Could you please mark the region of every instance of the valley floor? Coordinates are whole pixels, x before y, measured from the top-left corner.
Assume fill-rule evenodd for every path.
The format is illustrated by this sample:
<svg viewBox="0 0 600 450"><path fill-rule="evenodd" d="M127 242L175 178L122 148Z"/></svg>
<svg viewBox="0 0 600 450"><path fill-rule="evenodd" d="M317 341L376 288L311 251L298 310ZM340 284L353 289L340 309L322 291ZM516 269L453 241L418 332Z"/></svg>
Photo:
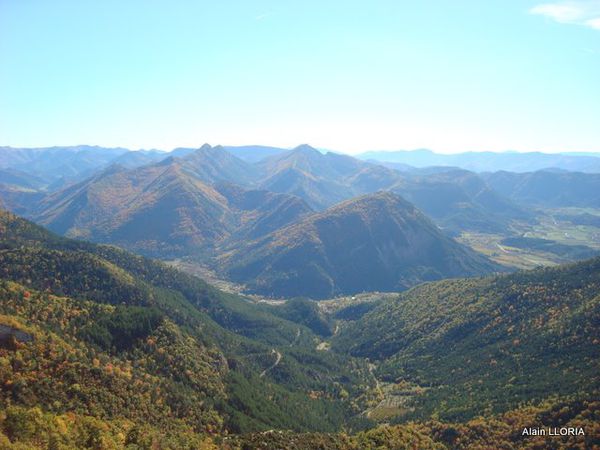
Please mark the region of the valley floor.
<svg viewBox="0 0 600 450"><path fill-rule="evenodd" d="M456 240L487 256L494 261L505 266L520 269L529 269L541 266L551 266L565 263L573 260L567 256L548 251L538 249L515 247L503 244L502 241L510 235L520 235L526 238L544 239L570 246L584 246L600 252L600 228L589 225L574 224L561 218L567 215L575 216L585 214L600 217L600 209L586 208L558 208L538 211L537 224L525 223L521 224L517 222L513 224L513 230L507 230L505 234L491 233L463 232Z"/></svg>

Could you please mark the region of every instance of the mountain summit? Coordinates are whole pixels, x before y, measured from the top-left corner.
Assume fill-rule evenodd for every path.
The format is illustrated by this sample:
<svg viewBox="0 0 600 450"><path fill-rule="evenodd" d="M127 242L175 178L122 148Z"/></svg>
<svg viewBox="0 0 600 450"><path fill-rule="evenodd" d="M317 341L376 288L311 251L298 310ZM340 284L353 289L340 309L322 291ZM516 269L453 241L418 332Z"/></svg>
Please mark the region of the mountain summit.
<svg viewBox="0 0 600 450"><path fill-rule="evenodd" d="M295 223L245 245L222 257L223 268L234 280L246 283L250 289L263 294L278 296L303 296L322 298L365 291L387 291L402 290L421 282L450 277L470 276L497 271L500 267L446 236L414 206L399 196L389 192L380 192L347 201L319 213L313 214Z"/></svg>

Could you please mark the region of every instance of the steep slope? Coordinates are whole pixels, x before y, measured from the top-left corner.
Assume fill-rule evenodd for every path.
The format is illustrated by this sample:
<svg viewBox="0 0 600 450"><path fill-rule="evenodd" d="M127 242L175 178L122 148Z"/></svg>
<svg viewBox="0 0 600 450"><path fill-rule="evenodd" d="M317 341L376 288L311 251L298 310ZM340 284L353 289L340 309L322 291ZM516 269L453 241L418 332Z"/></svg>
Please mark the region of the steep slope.
<svg viewBox="0 0 600 450"><path fill-rule="evenodd" d="M422 418L434 413L443 419L460 420L488 411L505 411L518 402L537 401L556 395L579 395L583 398L598 398L600 383L598 364L600 354L598 350L600 310L600 257L584 262L564 266L472 280L449 280L421 285L392 300L385 301L357 321L346 325L334 339L333 348L369 358L379 363L378 373L385 381L415 383L425 388L406 408L414 407Z"/></svg>
<svg viewBox="0 0 600 450"><path fill-rule="evenodd" d="M92 146L33 148L22 148L0 147L0 183L16 184L22 187L48 188L55 191L94 175L98 171L115 164L131 169L158 162L170 157L177 157L187 160L186 168L198 178L204 182L229 181L247 182L248 174L253 171L253 167L229 153L219 146L213 147L206 144L197 149L175 149L171 152L155 150L144 150L132 151L122 148L107 148ZM10 183L10 180L17 180L21 182Z"/></svg>
<svg viewBox="0 0 600 450"><path fill-rule="evenodd" d="M306 295L315 298L323 298L339 294L375 290L385 291L405 289L422 281L450 277L478 275L500 269L496 265L444 235L422 214L412 205L395 194L382 192L349 201L308 217L232 251L221 258L222 267L232 279L246 283L251 290L269 295L288 296Z"/></svg>
<svg viewBox="0 0 600 450"><path fill-rule="evenodd" d="M254 433L242 436L234 436L229 440L224 448L230 450L241 448L249 450L279 449L300 450L382 450L386 449L403 450L473 450L477 449L496 450L537 450L546 449L559 450L592 449L600 443L600 428L597 418L600 413L600 402L590 399L584 400L552 400L536 406L523 406L503 414L477 418L463 423L450 423L434 420L396 425L387 424L352 435L342 434L307 433L301 434L286 432ZM574 433L563 436L550 435L549 431L559 430L562 428L575 430L584 429L584 434ZM531 430L546 430L545 434L523 434L524 429Z"/></svg>
<svg viewBox="0 0 600 450"><path fill-rule="evenodd" d="M226 201L217 191L188 174L176 160L167 160L162 163L128 171L117 166L112 166L98 175L45 198L33 216L40 223L61 234L117 244L146 254L175 255L184 251L201 249L223 238L233 225L233 218L227 208Z"/></svg>
<svg viewBox="0 0 600 450"><path fill-rule="evenodd" d="M203 345L159 312L148 309L125 307L116 308L37 292L14 283L0 281L0 294L3 300L0 324L25 333L32 338L30 342L9 341L0 347L2 362L0 404L4 415L1 427L12 441L33 440L26 448L93 448L93 438L104 444L95 448L123 448L125 443L142 445L146 438L175 448L177 440L197 446L211 433L223 430L223 418L214 406L226 396L223 380L228 371L224 357L215 348ZM121 343L130 340L130 346L111 350L111 339ZM1 448L13 448L4 443Z"/></svg>
<svg viewBox="0 0 600 450"><path fill-rule="evenodd" d="M449 183L453 183L462 188L474 203L485 208L490 212L494 212L499 215L504 214L514 217L522 218L526 216L525 212L509 200L496 192L479 176L470 171L456 169L458 170L448 170L435 174L429 175L427 179Z"/></svg>

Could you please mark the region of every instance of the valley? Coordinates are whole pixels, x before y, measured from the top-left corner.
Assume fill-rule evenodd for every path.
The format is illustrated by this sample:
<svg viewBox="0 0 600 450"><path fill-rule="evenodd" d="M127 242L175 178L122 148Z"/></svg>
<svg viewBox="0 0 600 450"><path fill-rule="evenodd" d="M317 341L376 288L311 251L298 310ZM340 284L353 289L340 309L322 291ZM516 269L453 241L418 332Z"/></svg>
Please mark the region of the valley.
<svg viewBox="0 0 600 450"><path fill-rule="evenodd" d="M464 232L456 240L486 255L499 264L520 269L527 269L542 266L561 264L578 258L582 259L593 256L595 252L600 252L600 228L587 223L579 224L571 222L566 218L591 217L600 217L600 209L588 208L559 208L538 210L536 216L536 224L514 222L512 234L529 239L546 240L545 245L539 245L542 241L533 246L524 242L519 244L516 242L512 245L506 243L507 236L502 234L491 234L471 232Z"/></svg>
<svg viewBox="0 0 600 450"><path fill-rule="evenodd" d="M117 448L264 448L264 441L283 448L375 448L400 442L420 448L489 448L490 442L520 443L508 424L583 424L589 431L584 441L570 438L564 446L596 443L599 388L597 343L600 212L592 195L522 197L519 190L506 191L507 182L540 183L532 174L480 174L456 168L396 169L342 155L324 153L305 145L293 149L204 147L180 150L161 159L158 153L132 155L120 149L117 163L101 160L94 171L88 157L80 178L56 184L5 175L0 186L1 203L14 212L0 212L0 325L11 333L0 344L0 440L45 448L55 441L67 448L84 448L93 434ZM27 160L40 180L46 179L39 166ZM474 431L483 426L488 430L485 436Z"/></svg>
<svg viewBox="0 0 600 450"><path fill-rule="evenodd" d="M600 450L600 40L600 0L412 1L77 1L0 1L0 450Z"/></svg>

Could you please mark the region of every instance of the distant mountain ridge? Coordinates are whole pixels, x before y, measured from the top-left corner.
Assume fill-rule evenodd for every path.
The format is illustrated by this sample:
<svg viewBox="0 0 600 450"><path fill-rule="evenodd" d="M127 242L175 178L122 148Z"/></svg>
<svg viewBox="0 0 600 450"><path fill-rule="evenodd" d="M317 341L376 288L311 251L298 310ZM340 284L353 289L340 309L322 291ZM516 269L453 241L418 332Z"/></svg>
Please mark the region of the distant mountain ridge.
<svg viewBox="0 0 600 450"><path fill-rule="evenodd" d="M330 152L325 154L307 145L303 145L287 152L262 160L258 164L263 174L258 184L265 189L293 194L302 198L315 209L322 210L347 199L381 190L388 190L399 194L413 203L451 233L466 229L480 231L498 231L506 228L511 219L522 219L528 215L527 211L496 194L474 173L459 169L439 169L432 173L419 171L402 172L376 164L359 160L350 156Z"/></svg>
<svg viewBox="0 0 600 450"><path fill-rule="evenodd" d="M484 230L500 226L505 227L508 219L522 217L524 213L513 205L504 208L500 211L493 211L499 201L489 202L487 197L480 195L484 191L489 190L475 174L463 172L459 184L447 174L438 173L430 176L404 173L377 165L361 161L346 155L331 153L324 154L306 145L268 157L256 163L250 163L234 156L225 147L212 147L207 144L195 150L178 149L173 152L182 156L170 155L159 161L145 166L178 164L183 172L205 184L228 182L240 185L247 189L261 189L298 196L304 200L314 209L323 209L356 196L383 190L391 190L407 198L434 218L440 225L453 231L462 228ZM117 159L126 163L127 169L136 170L126 162L131 162L130 153ZM471 187L474 183L479 183L478 193ZM436 199L445 198L444 203L436 203ZM448 209L455 204L455 210ZM498 200L506 205L506 200Z"/></svg>
<svg viewBox="0 0 600 450"><path fill-rule="evenodd" d="M482 177L495 191L518 204L554 207L562 207L567 206L600 208L600 173L594 173L543 171L524 173L512 173L504 171L482 174Z"/></svg>
<svg viewBox="0 0 600 450"><path fill-rule="evenodd" d="M0 147L0 169L11 169L20 170L43 180L49 185L64 186L67 182L78 181L90 175L95 171L115 162L129 168L155 163L170 156L183 157L193 152L198 148L176 148L171 151L155 150L131 150L120 147L111 148L87 145L31 148ZM592 173L600 173L600 153L566 153L550 154L538 152L470 152L451 154L438 154L426 149L405 151L369 151L353 156L361 160L369 160L403 171L433 166L452 166L476 172L487 172L503 170L520 173L548 169L554 169ZM281 156L291 149L270 146L252 145L244 146L222 146L232 155L250 164L254 164L269 158ZM344 154L314 150L324 154L349 156Z"/></svg>
<svg viewBox="0 0 600 450"><path fill-rule="evenodd" d="M247 162L254 163L266 158L272 156L286 152L288 149L281 148L277 147L256 145L244 145L242 146L223 146L227 151L233 155Z"/></svg>
<svg viewBox="0 0 600 450"><path fill-rule="evenodd" d="M81 145L83 146L36 148L22 148L0 147L0 168L19 170L34 176L49 184L55 183L62 179L82 179L93 174L95 170L109 164L115 159L127 153L129 150L122 148L109 148Z"/></svg>
<svg viewBox="0 0 600 450"><path fill-rule="evenodd" d="M549 154L538 152L470 152L451 154L439 154L427 149L420 149L416 150L388 151L368 151L355 156L360 159L404 164L410 166L418 167L437 166L454 166L477 172L488 172L502 170L516 172L529 172L551 168L592 173L600 173L600 154L568 153Z"/></svg>

